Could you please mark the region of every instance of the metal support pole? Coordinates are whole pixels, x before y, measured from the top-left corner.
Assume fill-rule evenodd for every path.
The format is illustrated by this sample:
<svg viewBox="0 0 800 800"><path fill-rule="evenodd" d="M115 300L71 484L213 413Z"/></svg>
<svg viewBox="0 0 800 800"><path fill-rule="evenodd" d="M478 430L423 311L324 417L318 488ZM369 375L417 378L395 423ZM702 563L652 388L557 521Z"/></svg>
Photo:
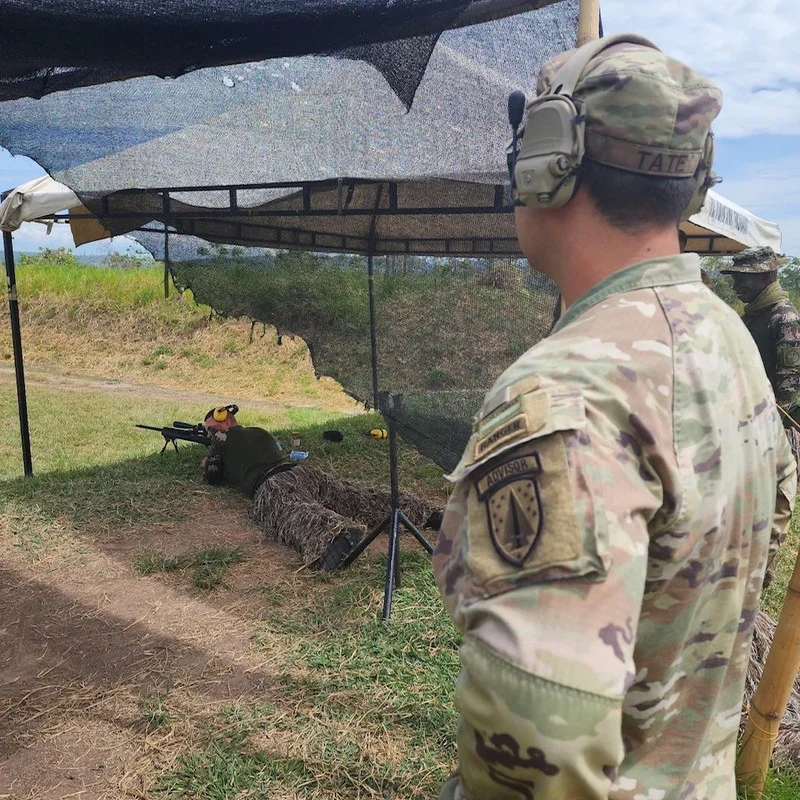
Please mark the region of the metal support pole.
<svg viewBox="0 0 800 800"><path fill-rule="evenodd" d="M170 276L169 267L170 260L169 249L169 233L166 221L164 224L164 274L163 279L164 297L166 300L169 296L169 280Z"/></svg>
<svg viewBox="0 0 800 800"><path fill-rule="evenodd" d="M371 356L372 385L373 393L373 407L376 411L379 407L378 372L377 336L376 325L376 315L374 291L374 254L370 252L367 259L368 273L368 289L370 324ZM369 248L372 249L372 243Z"/></svg>
<svg viewBox="0 0 800 800"><path fill-rule="evenodd" d="M377 215L373 215L368 236L368 256L367 260L368 274L368 290L370 321L371 361L373 397L373 406L374 410L379 410L378 363L376 317L374 286L374 257L376 249L377 229ZM375 202L376 211L380 206L383 188L381 183L377 188Z"/></svg>
<svg viewBox="0 0 800 800"><path fill-rule="evenodd" d="M4 230L3 235L4 253L9 302L9 308L17 393L24 472L25 476L31 476L33 472L24 370L19 310L17 292L12 234Z"/></svg>
<svg viewBox="0 0 800 800"><path fill-rule="evenodd" d="M401 527L411 534L429 555L433 553L433 547L409 519L400 507L399 476L395 416L402 412L402 395L395 395L392 399L392 408L389 407L389 393L384 391L379 394L378 408L384 416L389 433L390 479L391 506L387 517L354 548L344 562L343 567L349 566L380 534L385 533L389 536L384 592L383 621L388 622L391 614L394 590L400 586L399 545Z"/></svg>
<svg viewBox="0 0 800 800"><path fill-rule="evenodd" d="M390 475L390 485L391 499L393 507L398 507L400 498L399 491L398 456L396 427L395 421L402 412L402 395L394 395L392 398L392 408L383 407L381 410L387 422L389 437Z"/></svg>

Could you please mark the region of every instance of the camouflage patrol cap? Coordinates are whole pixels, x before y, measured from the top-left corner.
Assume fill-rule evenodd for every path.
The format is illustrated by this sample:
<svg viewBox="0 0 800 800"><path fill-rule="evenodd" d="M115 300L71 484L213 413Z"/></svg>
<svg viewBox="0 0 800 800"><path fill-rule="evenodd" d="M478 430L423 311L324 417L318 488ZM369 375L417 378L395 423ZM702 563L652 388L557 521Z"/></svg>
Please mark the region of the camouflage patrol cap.
<svg viewBox="0 0 800 800"><path fill-rule="evenodd" d="M720 270L723 274L732 273L739 273L760 274L778 270L786 265L786 260L777 255L771 247L750 248L739 252L732 256L732 265Z"/></svg>
<svg viewBox="0 0 800 800"><path fill-rule="evenodd" d="M586 157L596 162L628 171L662 177L691 177L695 175L711 125L721 109L722 93L713 83L689 67L658 50L634 43L622 42L602 51L589 62L571 95L586 119L585 132ZM557 56L542 67L536 90L541 94L549 90L559 69L574 51Z"/></svg>

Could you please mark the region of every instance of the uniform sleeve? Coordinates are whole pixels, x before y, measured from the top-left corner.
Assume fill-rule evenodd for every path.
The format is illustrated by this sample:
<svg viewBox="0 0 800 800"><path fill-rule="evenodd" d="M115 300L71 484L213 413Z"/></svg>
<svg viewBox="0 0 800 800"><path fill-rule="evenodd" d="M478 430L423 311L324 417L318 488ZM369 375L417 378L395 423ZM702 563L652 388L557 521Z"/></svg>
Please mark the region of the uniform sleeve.
<svg viewBox="0 0 800 800"><path fill-rule="evenodd" d="M800 318L796 313L782 309L771 320L771 331L776 350L776 362L774 383L776 402L800 424ZM785 428L793 424L781 413Z"/></svg>
<svg viewBox="0 0 800 800"><path fill-rule="evenodd" d="M776 468L777 472L777 495L770 540L768 563L768 570L785 536L791 520L795 495L797 487L797 458L800 451L800 437L797 430L791 427L785 429L785 436L781 430L776 436L777 446Z"/></svg>
<svg viewBox="0 0 800 800"><path fill-rule="evenodd" d="M594 800L606 799L625 753L622 737L622 701L635 673L633 654L647 567L648 523L661 501L634 448L606 447L578 431L557 431L529 441L488 461L457 482L433 560L444 602L464 636L456 701L460 713L458 743L460 775L444 787L441 798L562 800L571 797Z"/></svg>
<svg viewBox="0 0 800 800"><path fill-rule="evenodd" d="M204 478L209 484L216 485L222 483L224 478L224 468L223 459L227 438L227 434L222 431L214 431L211 439L211 443L205 460L204 469Z"/></svg>

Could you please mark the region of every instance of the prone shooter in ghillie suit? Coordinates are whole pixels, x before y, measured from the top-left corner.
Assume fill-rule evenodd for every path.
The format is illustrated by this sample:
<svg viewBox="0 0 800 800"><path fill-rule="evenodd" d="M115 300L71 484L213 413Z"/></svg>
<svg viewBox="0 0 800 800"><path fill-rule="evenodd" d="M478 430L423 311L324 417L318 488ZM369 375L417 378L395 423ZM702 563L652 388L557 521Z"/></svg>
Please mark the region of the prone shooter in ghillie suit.
<svg viewBox="0 0 800 800"><path fill-rule="evenodd" d="M208 412L203 423L212 442L202 463L205 478L210 484L231 483L254 498L253 515L268 537L299 552L306 567L332 572L340 568L367 531L377 527L385 517L392 501L389 491L376 490L338 478L308 464L288 461L272 435L260 427L241 427L234 416L238 410L235 406L220 406ZM435 505L412 495L400 494L404 510L415 526L437 527L442 511Z"/></svg>

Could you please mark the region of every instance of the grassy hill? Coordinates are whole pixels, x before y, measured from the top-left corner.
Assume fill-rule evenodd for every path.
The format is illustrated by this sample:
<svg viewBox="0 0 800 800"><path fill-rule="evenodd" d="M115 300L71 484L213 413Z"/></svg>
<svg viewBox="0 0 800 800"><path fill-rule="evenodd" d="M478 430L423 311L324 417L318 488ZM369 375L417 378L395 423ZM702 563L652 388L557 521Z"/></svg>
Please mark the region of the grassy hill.
<svg viewBox="0 0 800 800"><path fill-rule="evenodd" d="M209 308L196 304L190 292L179 294L173 288L168 299L163 297L163 270L157 265L131 270L81 264L70 258L54 263L38 258L21 258L17 271L25 363L43 368L147 384L204 391L224 397L233 395L315 405L336 410L353 410L356 406L331 378L316 379L306 345L301 340L283 336L280 345L275 329L241 320L231 320L212 315ZM0 304L0 366L13 364L6 303Z"/></svg>

